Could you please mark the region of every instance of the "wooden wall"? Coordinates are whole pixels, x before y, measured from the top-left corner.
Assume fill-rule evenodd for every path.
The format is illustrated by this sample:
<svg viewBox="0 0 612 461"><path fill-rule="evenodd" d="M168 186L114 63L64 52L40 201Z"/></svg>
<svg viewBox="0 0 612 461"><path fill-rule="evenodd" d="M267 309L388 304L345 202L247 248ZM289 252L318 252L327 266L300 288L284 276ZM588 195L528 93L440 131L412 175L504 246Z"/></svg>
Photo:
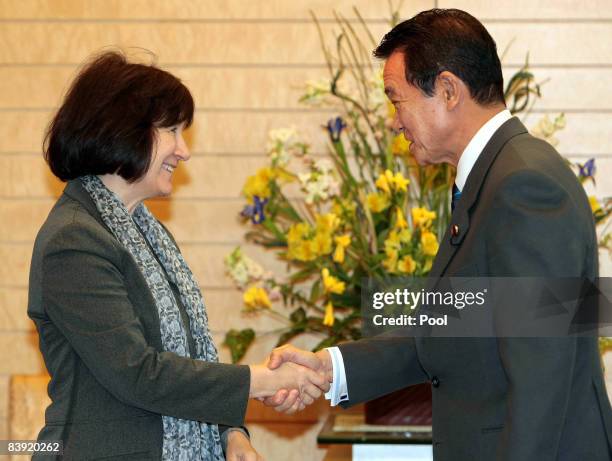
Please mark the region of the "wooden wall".
<svg viewBox="0 0 612 461"><path fill-rule="evenodd" d="M296 102L301 93L298 86L307 80L325 76L317 33L307 11L314 10L328 33L334 30L332 7L349 16L353 5L358 7L378 38L387 30L387 2L366 0L106 0L0 0L0 261L0 439L8 437L8 384L10 375L32 375L44 372L32 323L26 317L28 268L33 238L63 186L49 174L40 154L43 131L76 69L88 55L106 46L141 47L155 52L160 65L182 78L193 92L197 108L196 120L188 138L194 157L177 171L177 186L171 200L152 201L151 206L173 231L203 288L217 344L221 343L226 329L250 326L263 333L278 326L264 317L256 319L241 316L241 297L224 274L222 259L242 238L243 230L236 217L243 203L238 194L247 175L265 163L264 148L268 129L295 125L312 140L317 153L325 149L320 127L332 114L323 110L306 110ZM527 51L538 80L551 79L543 88L544 97L526 121L531 126L543 113L567 113L567 128L559 134L561 153L573 159L598 158L597 196L612 196L612 4L611 0L538 2L526 0L466 0L460 1L406 0L401 11L404 18L434 6L462 8L482 19L502 50L513 41L504 61L506 73L521 67ZM318 425L312 425L326 408L321 404L319 413L312 411L303 419L269 421L276 416L253 405L250 412L255 442L267 459L321 459L324 452L314 448ZM264 336L247 356L245 363L259 362L274 345L274 335ZM247 246L247 252L280 270L267 254ZM611 274L610 255L602 255L603 273ZM299 343L306 346L313 338L302 338ZM226 350L221 360L229 361Z"/></svg>

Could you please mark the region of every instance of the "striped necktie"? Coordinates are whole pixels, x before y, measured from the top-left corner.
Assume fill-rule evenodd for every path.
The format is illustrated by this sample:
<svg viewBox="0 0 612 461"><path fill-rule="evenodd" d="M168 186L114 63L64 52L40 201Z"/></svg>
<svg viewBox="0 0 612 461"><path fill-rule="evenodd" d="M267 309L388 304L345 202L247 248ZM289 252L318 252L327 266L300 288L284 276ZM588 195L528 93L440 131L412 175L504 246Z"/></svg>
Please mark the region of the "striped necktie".
<svg viewBox="0 0 612 461"><path fill-rule="evenodd" d="M453 184L452 193L451 207L451 211L454 211L455 208L457 203L461 196L461 192L456 185L457 184Z"/></svg>

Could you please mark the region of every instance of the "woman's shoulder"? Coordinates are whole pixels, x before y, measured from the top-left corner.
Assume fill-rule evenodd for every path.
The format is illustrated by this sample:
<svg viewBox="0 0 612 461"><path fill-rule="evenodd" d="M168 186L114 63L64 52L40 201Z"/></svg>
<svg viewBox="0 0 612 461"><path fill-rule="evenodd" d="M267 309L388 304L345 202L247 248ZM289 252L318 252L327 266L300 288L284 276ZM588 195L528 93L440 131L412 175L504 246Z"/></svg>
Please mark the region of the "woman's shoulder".
<svg viewBox="0 0 612 461"><path fill-rule="evenodd" d="M118 253L118 243L107 228L78 201L64 194L58 200L52 209L37 235L34 247L34 253L42 256L60 251L67 251L74 250L109 253Z"/></svg>

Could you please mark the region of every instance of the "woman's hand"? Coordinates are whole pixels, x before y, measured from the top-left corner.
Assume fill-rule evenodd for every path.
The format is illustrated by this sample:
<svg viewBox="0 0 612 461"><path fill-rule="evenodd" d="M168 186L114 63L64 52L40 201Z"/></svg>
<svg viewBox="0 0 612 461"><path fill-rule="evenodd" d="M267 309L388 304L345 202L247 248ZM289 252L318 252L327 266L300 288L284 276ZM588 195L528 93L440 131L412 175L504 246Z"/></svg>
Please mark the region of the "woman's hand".
<svg viewBox="0 0 612 461"><path fill-rule="evenodd" d="M260 365L251 365L251 381L250 398L259 398L273 396L279 389L297 390L300 398L304 404L308 405L321 396L322 392L326 392L329 388L329 383L324 374L303 366L290 362L285 362L273 370L269 369L266 364Z"/></svg>
<svg viewBox="0 0 612 461"><path fill-rule="evenodd" d="M255 450L252 446L249 439L240 431L233 431L228 434L227 438L226 461L262 461L264 460Z"/></svg>

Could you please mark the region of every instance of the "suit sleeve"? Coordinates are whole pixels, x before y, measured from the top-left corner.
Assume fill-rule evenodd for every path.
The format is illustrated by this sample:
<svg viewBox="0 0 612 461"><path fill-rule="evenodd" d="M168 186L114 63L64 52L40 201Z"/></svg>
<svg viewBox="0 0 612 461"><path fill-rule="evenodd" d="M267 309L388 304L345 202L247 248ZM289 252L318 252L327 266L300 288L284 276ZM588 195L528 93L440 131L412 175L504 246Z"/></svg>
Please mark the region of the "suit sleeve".
<svg viewBox="0 0 612 461"><path fill-rule="evenodd" d="M531 172L523 172L507 178L500 189L495 208L490 215L485 233L489 255L489 273L493 277L580 277L585 266L586 252L585 236L580 235L581 225L579 209L571 196L556 183L544 175ZM508 383L506 419L497 458L508 461L539 460L543 461L556 460L570 392L577 338L560 337L556 338L498 338L499 355Z"/></svg>
<svg viewBox="0 0 612 461"><path fill-rule="evenodd" d="M372 338L346 343L339 346L345 366L347 385L349 400L339 404L343 407L347 408L353 405L373 399L405 387L427 381L427 376L418 359L414 337L384 335L380 335Z"/></svg>
<svg viewBox="0 0 612 461"><path fill-rule="evenodd" d="M77 224L71 224L57 233L48 244L43 256L42 296L47 315L62 333L94 377L113 395L122 402L159 414L185 419L235 426L243 425L249 393L250 372L247 366L212 363L182 357L170 352L160 352L147 343L143 327L128 296L129 284L119 269L121 257L117 248L108 238L101 237L98 232Z"/></svg>

